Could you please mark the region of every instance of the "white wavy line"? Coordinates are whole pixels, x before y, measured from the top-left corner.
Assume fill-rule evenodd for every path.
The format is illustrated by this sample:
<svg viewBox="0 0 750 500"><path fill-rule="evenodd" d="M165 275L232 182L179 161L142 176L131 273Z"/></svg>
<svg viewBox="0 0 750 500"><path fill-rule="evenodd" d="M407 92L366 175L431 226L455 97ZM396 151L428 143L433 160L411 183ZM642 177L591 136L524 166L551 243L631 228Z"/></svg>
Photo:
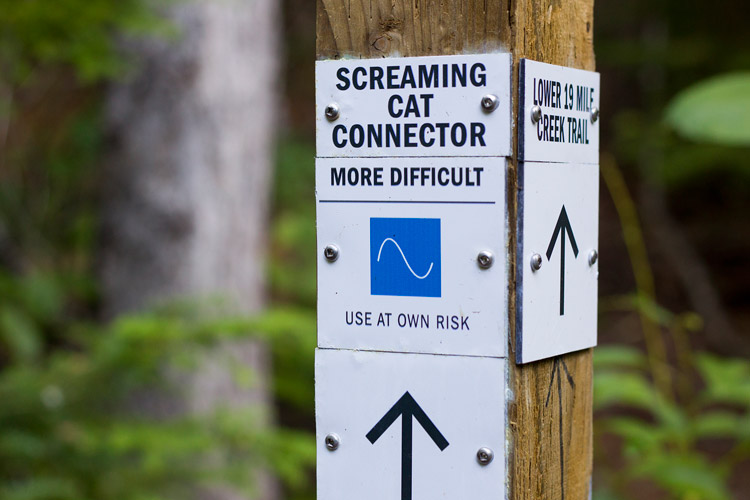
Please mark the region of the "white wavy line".
<svg viewBox="0 0 750 500"><path fill-rule="evenodd" d="M430 273L434 265L434 262L431 263L427 273L422 276L420 276L413 270L398 243L393 239L389 237L384 240L381 245L378 254L377 261L379 263L382 250L386 242L391 241L396 246L400 253L406 265L411 273L418 279L425 279Z"/></svg>

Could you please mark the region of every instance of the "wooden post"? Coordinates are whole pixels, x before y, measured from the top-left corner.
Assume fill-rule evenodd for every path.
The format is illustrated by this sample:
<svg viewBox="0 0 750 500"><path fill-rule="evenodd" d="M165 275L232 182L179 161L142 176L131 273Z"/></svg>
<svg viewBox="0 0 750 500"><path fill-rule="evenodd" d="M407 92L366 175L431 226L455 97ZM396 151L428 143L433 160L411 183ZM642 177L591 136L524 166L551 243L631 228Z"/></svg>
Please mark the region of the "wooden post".
<svg viewBox="0 0 750 500"><path fill-rule="evenodd" d="M593 34L593 0L573 0L566 2L551 0L528 0L516 2L505 0L317 0L317 58L322 59L439 55L511 51L514 58L513 98L517 100L518 59L524 57L538 61L594 71ZM513 363L515 346L515 291L517 164L514 154L509 163L508 182L510 233L508 243L510 250L509 302L510 332L509 346L510 382L514 399L508 403L509 438L511 442L508 468L511 500L584 500L589 498L592 467L592 354L591 349L521 366ZM518 107L515 101L512 107L515 114Z"/></svg>

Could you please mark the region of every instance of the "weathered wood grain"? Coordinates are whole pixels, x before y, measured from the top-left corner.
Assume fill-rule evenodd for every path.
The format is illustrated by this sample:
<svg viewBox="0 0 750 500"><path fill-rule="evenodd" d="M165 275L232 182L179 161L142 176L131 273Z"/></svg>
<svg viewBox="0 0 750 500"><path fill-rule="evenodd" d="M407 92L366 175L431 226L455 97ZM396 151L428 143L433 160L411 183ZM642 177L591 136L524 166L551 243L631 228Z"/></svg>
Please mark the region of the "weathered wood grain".
<svg viewBox="0 0 750 500"><path fill-rule="evenodd" d="M455 54L465 52L490 52L509 46L511 41L509 25L507 1L493 2L474 1L388 0L318 0L317 51L319 58L326 59L343 57L370 58L396 55L411 56Z"/></svg>
<svg viewBox="0 0 750 500"><path fill-rule="evenodd" d="M519 58L526 57L540 61L590 70L595 66L593 47L593 0L528 0L515 2L507 0L317 0L317 58L322 59L436 55L512 51L514 58L514 83L516 79ZM511 500L584 500L589 498L592 463L592 363L591 349L523 366L510 363L510 382L515 399L509 403L508 412L512 450L508 462ZM510 233L510 312L515 311L516 196L518 192L515 157L509 163L508 177ZM510 314L510 360L514 359L515 317Z"/></svg>

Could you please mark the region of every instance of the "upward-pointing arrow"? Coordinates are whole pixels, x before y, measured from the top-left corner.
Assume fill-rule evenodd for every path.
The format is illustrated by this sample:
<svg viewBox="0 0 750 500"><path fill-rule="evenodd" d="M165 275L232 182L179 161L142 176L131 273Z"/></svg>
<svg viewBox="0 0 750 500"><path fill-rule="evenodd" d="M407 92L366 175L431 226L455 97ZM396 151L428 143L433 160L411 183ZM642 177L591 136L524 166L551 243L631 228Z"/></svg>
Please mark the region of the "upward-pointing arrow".
<svg viewBox="0 0 750 500"><path fill-rule="evenodd" d="M566 210L564 205L563 205L546 252L547 259L550 260L559 234L561 241L560 249L561 254L560 269L560 315L564 315L564 293L565 271L565 233L567 233L570 239L570 243L576 258L578 254L578 249Z"/></svg>
<svg viewBox="0 0 750 500"><path fill-rule="evenodd" d="M564 358L557 356L554 360L551 377L546 400L545 407L549 405L551 395L554 382L557 378L557 386L559 410L558 416L559 426L560 473L561 479L561 500L565 500L565 462L563 432L562 383L562 375L560 369L561 364L564 370L567 380L573 390L575 391L575 383L572 376L571 376Z"/></svg>
<svg viewBox="0 0 750 500"><path fill-rule="evenodd" d="M379 438L394 422L400 415L402 427L401 480L401 500L412 500L412 416L416 419L437 446L442 451L448 446L448 442L413 398L407 391L385 414L365 436L373 445Z"/></svg>

